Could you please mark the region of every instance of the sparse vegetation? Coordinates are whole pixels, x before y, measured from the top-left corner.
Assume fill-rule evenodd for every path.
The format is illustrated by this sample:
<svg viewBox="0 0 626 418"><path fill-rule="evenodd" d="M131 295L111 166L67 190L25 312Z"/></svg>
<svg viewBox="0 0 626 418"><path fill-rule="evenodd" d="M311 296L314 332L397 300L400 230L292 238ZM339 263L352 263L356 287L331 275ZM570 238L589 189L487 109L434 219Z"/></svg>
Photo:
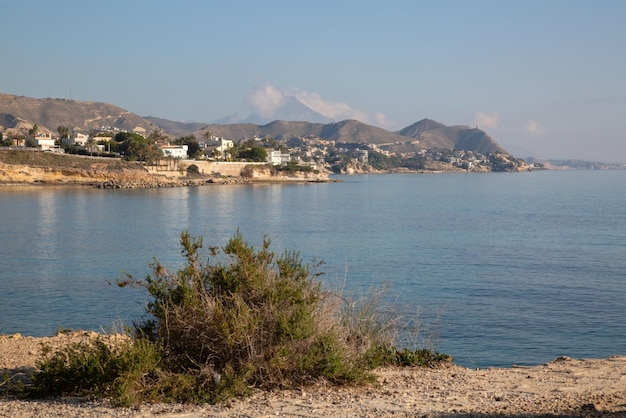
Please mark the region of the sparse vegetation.
<svg viewBox="0 0 626 418"><path fill-rule="evenodd" d="M319 274L303 263L297 252L286 251L280 256L270 250L270 240L264 239L260 249L255 249L237 232L223 248L210 247L208 256L203 249L203 240L182 232L181 244L186 263L178 272L170 272L156 260L151 264L152 274L141 280L127 275L118 281L119 286L139 286L150 294L146 318L135 325L130 337L114 342L100 338L88 344L72 345L56 353L46 352L39 364L30 394L36 396L67 395L110 396L117 405L131 405L146 401L221 402L236 396L245 396L254 388L277 388L295 385L304 385L324 379L335 384L368 382L372 380L371 369L383 364L412 365L429 365L450 359L446 356L426 350L396 350L393 345L397 330L397 320L382 309L379 291L365 298L352 300L327 289L318 278Z"/></svg>
<svg viewBox="0 0 626 418"><path fill-rule="evenodd" d="M277 171L282 172L290 173L292 174L298 172L303 172L307 173L312 172L314 171L313 167L308 165L301 165L299 164L295 161L291 161L286 164L282 166L277 166Z"/></svg>
<svg viewBox="0 0 626 418"><path fill-rule="evenodd" d="M39 152L24 150L2 150L0 153L0 161L6 164L25 165L40 167L47 167L61 169L68 169L91 170L93 169L94 160L70 155L60 154L45 152ZM101 165L105 165L110 171L125 170L133 170L146 171L136 164L116 159L110 159L105 161L97 161Z"/></svg>

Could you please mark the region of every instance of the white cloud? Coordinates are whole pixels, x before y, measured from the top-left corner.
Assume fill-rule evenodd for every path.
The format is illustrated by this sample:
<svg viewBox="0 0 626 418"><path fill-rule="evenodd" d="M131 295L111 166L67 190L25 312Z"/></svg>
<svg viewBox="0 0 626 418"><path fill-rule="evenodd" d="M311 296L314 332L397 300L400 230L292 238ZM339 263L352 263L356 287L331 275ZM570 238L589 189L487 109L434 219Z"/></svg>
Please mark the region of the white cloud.
<svg viewBox="0 0 626 418"><path fill-rule="evenodd" d="M289 93L297 98L297 99L308 107L323 115L336 120L340 120L352 118L356 111L347 104L342 102L336 102L325 100L317 93L313 92L307 92L299 90L294 90Z"/></svg>
<svg viewBox="0 0 626 418"><path fill-rule="evenodd" d="M474 119L470 122L470 126L475 126L482 129L497 129L499 125L500 119L498 112L494 112L488 113L479 112L474 115Z"/></svg>
<svg viewBox="0 0 626 418"><path fill-rule="evenodd" d="M323 115L338 121L340 120L353 119L358 120L364 123L370 124L384 128L391 128L395 126L395 122L388 119L386 115L379 113L371 114L365 111L355 109L346 103L327 100L323 99L318 93L312 92L307 92L299 90L294 90L291 94L308 107Z"/></svg>
<svg viewBox="0 0 626 418"><path fill-rule="evenodd" d="M285 99L283 93L270 84L267 83L249 92L246 97L246 101L253 112L257 113L263 117L271 118L275 111L283 105Z"/></svg>
<svg viewBox="0 0 626 418"><path fill-rule="evenodd" d="M397 124L393 121L388 119L387 116L381 113L376 113L374 115L373 114L375 122L373 124L380 127L387 128L394 128Z"/></svg>
<svg viewBox="0 0 626 418"><path fill-rule="evenodd" d="M271 118L273 112L279 108L284 103L285 97L292 96L311 109L336 121L351 119L355 119L365 123L370 124L384 128L393 128L396 123L388 119L386 115L379 113L371 114L367 112L353 108L345 102L340 102L323 99L319 93L303 91L297 88L281 91L269 83L267 83L249 92L246 97L249 107L255 112L266 118Z"/></svg>
<svg viewBox="0 0 626 418"><path fill-rule="evenodd" d="M525 128L528 133L536 135L543 133L543 129L539 123L540 122L538 122L534 120L529 120L526 125Z"/></svg>

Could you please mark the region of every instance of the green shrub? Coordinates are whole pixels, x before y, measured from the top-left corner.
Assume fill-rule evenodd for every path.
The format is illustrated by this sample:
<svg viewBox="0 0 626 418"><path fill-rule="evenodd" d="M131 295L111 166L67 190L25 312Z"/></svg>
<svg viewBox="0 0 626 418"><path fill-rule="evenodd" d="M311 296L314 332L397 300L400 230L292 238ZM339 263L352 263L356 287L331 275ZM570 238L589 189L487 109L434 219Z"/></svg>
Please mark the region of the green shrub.
<svg viewBox="0 0 626 418"><path fill-rule="evenodd" d="M366 350L355 351L346 340L345 330L341 323L339 304L335 296L323 290L321 284L295 252L286 252L279 256L269 250L270 242L266 238L258 251L244 241L240 233L236 234L220 252L213 250L209 264L200 262L201 238L195 239L184 232L180 239L188 265L173 275L157 262L153 263L153 274L146 279L133 283L145 287L153 298L147 307L152 319L139 325L138 329L152 340L163 342L171 367L181 371L204 368L231 380L245 376L248 384L258 387L270 387L274 385L310 381L322 377L338 380L350 380L349 369L362 367L356 358ZM320 361L311 362L311 350L326 348L325 341L335 341L332 350L324 351L339 368L319 367Z"/></svg>
<svg viewBox="0 0 626 418"><path fill-rule="evenodd" d="M324 379L334 383L360 383L372 380L371 369L384 364L433 364L425 352L399 351L393 348L397 320L381 311L382 291L358 300L345 299L340 293L328 291L295 252L286 251L279 256L270 250L270 241L266 238L258 250L243 240L238 231L223 248L211 247L208 256L203 252L202 237L194 238L184 231L181 235L182 252L187 262L176 272L170 272L156 260L151 265L152 273L142 280L128 276L117 282L121 286L133 285L145 288L150 296L146 309L148 317L136 325L132 337L114 344L99 338L89 344L74 345L56 353L46 353L33 380L32 394L43 396L62 394L109 396L120 406L149 401L221 402L233 397L249 395L251 387L268 388L307 384Z"/></svg>
<svg viewBox="0 0 626 418"><path fill-rule="evenodd" d="M141 392L150 386L150 381L160 374L161 354L158 346L144 338L130 339L112 342L101 336L92 341L72 344L59 351L51 352L49 347L44 346L43 355L37 365L39 369L33 374L30 396L40 397L62 395L66 396L73 395L84 396L88 395L103 396L114 395L116 403L127 406L149 398Z"/></svg>

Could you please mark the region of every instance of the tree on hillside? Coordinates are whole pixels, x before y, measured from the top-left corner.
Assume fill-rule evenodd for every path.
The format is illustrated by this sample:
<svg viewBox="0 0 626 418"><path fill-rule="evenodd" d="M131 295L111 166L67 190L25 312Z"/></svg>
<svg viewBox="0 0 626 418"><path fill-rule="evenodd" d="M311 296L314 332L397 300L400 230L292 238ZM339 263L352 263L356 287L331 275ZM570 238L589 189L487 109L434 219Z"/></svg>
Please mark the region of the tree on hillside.
<svg viewBox="0 0 626 418"><path fill-rule="evenodd" d="M62 126L58 126L57 131L62 139L65 138L69 138L70 136L70 130L68 127L64 126L60 125Z"/></svg>
<svg viewBox="0 0 626 418"><path fill-rule="evenodd" d="M262 162L266 161L267 157L267 153L265 149L259 146L254 147L249 149L241 150L238 155L239 158L255 162Z"/></svg>
<svg viewBox="0 0 626 418"><path fill-rule="evenodd" d="M90 154L90 156L93 156L93 151L97 144L97 142L94 136L89 136L89 137L86 142L86 144Z"/></svg>
<svg viewBox="0 0 626 418"><path fill-rule="evenodd" d="M188 135L190 136L185 136L177 138L173 141L173 144L178 145L188 145L188 154L190 158L195 158L201 155L201 152L199 143L194 135Z"/></svg>
<svg viewBox="0 0 626 418"><path fill-rule="evenodd" d="M37 133L39 132L39 128L37 124L35 124L30 130L29 128L28 135L32 137L36 137Z"/></svg>
<svg viewBox="0 0 626 418"><path fill-rule="evenodd" d="M4 147L12 146L13 144L13 140L9 137L7 135L6 139L3 134L3 133L0 132L0 146L6 146Z"/></svg>
<svg viewBox="0 0 626 418"><path fill-rule="evenodd" d="M14 145L14 139L11 137L7 135L8 136L4 136L1 132L0 135L0 146L2 146L9 147Z"/></svg>
<svg viewBox="0 0 626 418"><path fill-rule="evenodd" d="M157 146L150 144L148 140L142 136L134 133L123 132L116 135L114 140L120 144L118 148L119 152L123 155L125 160L132 161L141 161L150 164L163 157L163 153Z"/></svg>
<svg viewBox="0 0 626 418"><path fill-rule="evenodd" d="M261 146L253 139L250 139L240 144L236 151L236 154L232 154L234 150L231 147L231 154L236 158L256 162L261 162L266 161L267 157L267 151Z"/></svg>
<svg viewBox="0 0 626 418"><path fill-rule="evenodd" d="M165 143L169 140L169 136L164 132L160 130L156 129L150 133L146 139L150 144L161 143Z"/></svg>

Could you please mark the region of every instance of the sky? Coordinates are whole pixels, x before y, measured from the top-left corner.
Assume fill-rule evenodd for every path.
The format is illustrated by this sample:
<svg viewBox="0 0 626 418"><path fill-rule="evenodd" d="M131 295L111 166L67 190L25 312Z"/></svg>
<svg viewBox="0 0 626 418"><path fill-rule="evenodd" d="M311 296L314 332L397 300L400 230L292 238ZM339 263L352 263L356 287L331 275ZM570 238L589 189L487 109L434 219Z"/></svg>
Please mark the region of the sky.
<svg viewBox="0 0 626 418"><path fill-rule="evenodd" d="M626 162L626 1L622 0L385 0L247 1L177 0L0 0L0 92L36 98L50 97L112 103L141 116L153 116L180 121L214 122L234 114L245 117L254 111L268 114L288 96L294 96L313 110L336 120L355 119L396 132L426 117L448 125L478 126L514 155L521 157L580 159L609 162Z"/></svg>

